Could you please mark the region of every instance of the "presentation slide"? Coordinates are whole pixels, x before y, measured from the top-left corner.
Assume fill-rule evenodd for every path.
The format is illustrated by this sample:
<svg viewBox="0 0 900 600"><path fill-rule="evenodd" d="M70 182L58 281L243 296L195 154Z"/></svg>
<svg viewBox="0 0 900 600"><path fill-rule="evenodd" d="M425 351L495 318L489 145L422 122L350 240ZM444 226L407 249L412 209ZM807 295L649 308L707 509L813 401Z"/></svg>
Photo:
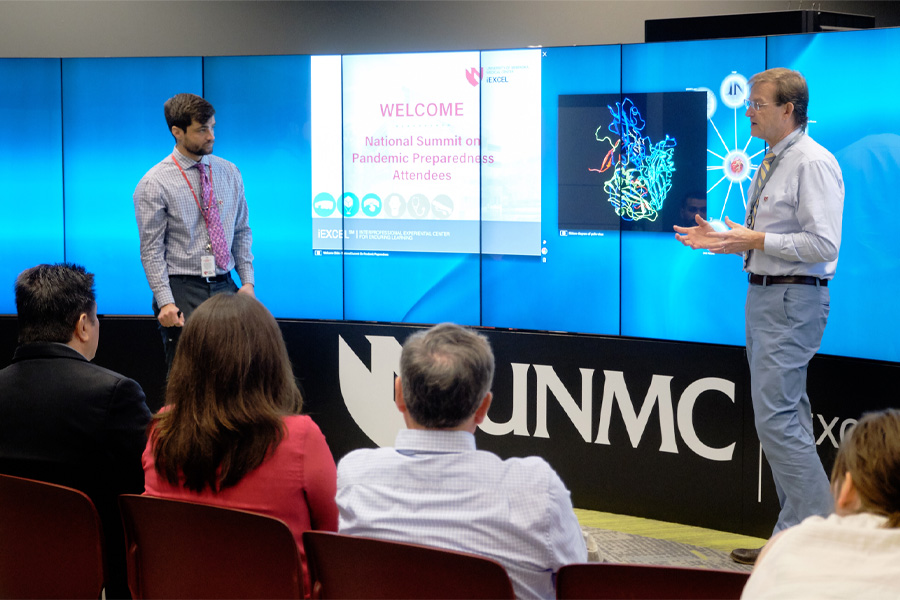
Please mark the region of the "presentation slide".
<svg viewBox="0 0 900 600"><path fill-rule="evenodd" d="M492 159L481 163L481 250L482 254L540 256L542 247L541 226L541 49L481 52L481 70L468 82L479 87L481 95L481 127L480 136L483 152Z"/></svg>
<svg viewBox="0 0 900 600"><path fill-rule="evenodd" d="M475 52L317 57L313 59L313 113L325 120L313 137L314 154L324 170L313 186L314 251L342 251L350 255L383 256L391 252L497 253L539 256L540 252L540 52L533 50L481 53ZM340 153L334 145L334 133L340 128Z"/></svg>
<svg viewBox="0 0 900 600"><path fill-rule="evenodd" d="M480 109L478 88L470 83L480 76L479 53L452 53L350 56L342 58L343 194L333 199L328 191L317 192L313 200L315 227L331 202L335 211L324 218L336 213L344 219L342 246L345 252L380 251L475 253L480 252L480 201L479 168L482 162L492 162L494 157L482 153L479 128Z"/></svg>

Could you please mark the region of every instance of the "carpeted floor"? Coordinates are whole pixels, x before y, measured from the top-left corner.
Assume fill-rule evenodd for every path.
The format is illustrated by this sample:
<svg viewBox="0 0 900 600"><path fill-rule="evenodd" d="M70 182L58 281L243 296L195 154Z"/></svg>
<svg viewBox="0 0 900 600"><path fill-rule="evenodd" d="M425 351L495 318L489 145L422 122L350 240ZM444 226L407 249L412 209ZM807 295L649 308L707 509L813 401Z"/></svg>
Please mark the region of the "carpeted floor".
<svg viewBox="0 0 900 600"><path fill-rule="evenodd" d="M739 547L751 548L762 546L766 540L724 532L627 516L576 509L576 514L585 534L589 552L589 560L623 563L651 564L748 571L750 567L733 562L728 555L731 549Z"/></svg>

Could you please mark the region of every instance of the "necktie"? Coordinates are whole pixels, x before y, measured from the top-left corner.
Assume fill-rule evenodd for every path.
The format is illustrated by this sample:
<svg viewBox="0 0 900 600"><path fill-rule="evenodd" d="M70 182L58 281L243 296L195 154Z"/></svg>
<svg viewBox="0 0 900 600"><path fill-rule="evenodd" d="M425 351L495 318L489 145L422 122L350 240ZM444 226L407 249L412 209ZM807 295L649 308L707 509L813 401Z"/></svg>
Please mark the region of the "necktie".
<svg viewBox="0 0 900 600"><path fill-rule="evenodd" d="M755 217L758 206L759 197L770 170L772 164L776 156L774 153L770 152L764 158L763 162L760 166L755 188L753 194L751 209L747 218L747 228L754 229Z"/></svg>
<svg viewBox="0 0 900 600"><path fill-rule="evenodd" d="M773 152L769 152L764 158L764 160L759 169L756 185L753 192L753 198L751 206L746 222L747 228L754 229L756 214L762 189L770 171L771 166L776 156ZM747 270L751 251L747 250L744 254L744 269Z"/></svg>
<svg viewBox="0 0 900 600"><path fill-rule="evenodd" d="M218 266L223 269L227 267L229 260L229 253L214 191L207 170L201 162L194 165L200 172L202 204L203 208L202 212L205 220L210 239L211 246Z"/></svg>

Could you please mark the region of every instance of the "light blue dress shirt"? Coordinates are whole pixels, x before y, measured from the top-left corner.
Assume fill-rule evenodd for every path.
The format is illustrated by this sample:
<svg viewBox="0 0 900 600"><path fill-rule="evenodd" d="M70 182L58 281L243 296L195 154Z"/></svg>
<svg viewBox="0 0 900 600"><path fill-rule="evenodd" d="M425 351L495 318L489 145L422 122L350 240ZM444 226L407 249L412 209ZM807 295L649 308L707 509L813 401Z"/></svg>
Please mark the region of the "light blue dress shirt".
<svg viewBox="0 0 900 600"><path fill-rule="evenodd" d="M337 501L340 533L434 546L485 556L505 565L518 598L555 598L554 574L562 565L587 561L587 553L581 529L574 514L569 492L553 469L540 457L501 459L492 453L476 449L474 435L460 431L402 430L397 436L395 448L353 450L338 465Z"/></svg>
<svg viewBox="0 0 900 600"><path fill-rule="evenodd" d="M830 279L834 276L841 239L844 188L841 170L834 156L798 128L773 147L777 162L760 195L753 230L765 232L764 252L751 251L746 270L754 274L780 276L790 275L807 276ZM749 189L754 189L756 179L759 175L758 171Z"/></svg>

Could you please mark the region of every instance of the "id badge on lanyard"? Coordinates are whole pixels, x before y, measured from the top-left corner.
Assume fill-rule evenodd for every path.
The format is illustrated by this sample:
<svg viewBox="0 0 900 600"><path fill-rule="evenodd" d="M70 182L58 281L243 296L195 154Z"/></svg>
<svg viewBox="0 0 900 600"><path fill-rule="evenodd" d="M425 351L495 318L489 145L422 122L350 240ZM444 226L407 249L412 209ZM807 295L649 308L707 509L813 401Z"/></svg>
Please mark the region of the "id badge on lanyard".
<svg viewBox="0 0 900 600"><path fill-rule="evenodd" d="M208 242L206 246L206 253L202 255L200 261L201 277L207 278L216 276L216 264L212 249L211 241L208 237ZM204 215L204 211L193 187L187 177L184 171L173 152L172 159L174 163L181 173L193 196L202 217Z"/></svg>
<svg viewBox="0 0 900 600"><path fill-rule="evenodd" d="M216 277L216 270L215 257L211 254L205 254L201 256L201 277Z"/></svg>

